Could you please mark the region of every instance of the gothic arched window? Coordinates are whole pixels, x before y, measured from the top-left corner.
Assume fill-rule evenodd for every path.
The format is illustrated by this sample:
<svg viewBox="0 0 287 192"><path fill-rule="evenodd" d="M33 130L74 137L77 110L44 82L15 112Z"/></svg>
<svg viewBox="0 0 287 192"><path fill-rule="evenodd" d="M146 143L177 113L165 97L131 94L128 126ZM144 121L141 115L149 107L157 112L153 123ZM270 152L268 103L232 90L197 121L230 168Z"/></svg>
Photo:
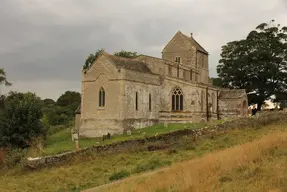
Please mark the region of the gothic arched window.
<svg viewBox="0 0 287 192"><path fill-rule="evenodd" d="M105 91L103 87L101 87L99 91L99 107L104 107L105 105Z"/></svg>
<svg viewBox="0 0 287 192"><path fill-rule="evenodd" d="M183 111L183 93L181 89L177 87L178 88L174 88L172 92L172 111Z"/></svg>

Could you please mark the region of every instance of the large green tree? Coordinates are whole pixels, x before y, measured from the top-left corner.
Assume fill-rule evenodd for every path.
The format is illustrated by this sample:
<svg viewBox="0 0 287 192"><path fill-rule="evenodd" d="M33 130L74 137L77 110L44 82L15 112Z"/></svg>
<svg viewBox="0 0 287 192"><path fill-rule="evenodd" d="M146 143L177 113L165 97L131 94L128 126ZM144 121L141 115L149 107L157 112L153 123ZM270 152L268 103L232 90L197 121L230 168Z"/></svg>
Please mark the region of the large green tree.
<svg viewBox="0 0 287 192"><path fill-rule="evenodd" d="M273 94L286 92L287 84L287 27L283 27L275 24L274 19L269 23L263 23L256 27L256 29L251 31L246 38L238 41L233 41L228 43L222 47L221 58L217 67L217 71L223 87L238 89L246 89L250 104L258 104L258 109L260 110L262 105L266 99L270 99Z"/></svg>
<svg viewBox="0 0 287 192"><path fill-rule="evenodd" d="M26 93L10 92L5 100L5 106L0 116L0 147L25 148L30 146L32 141L41 137L45 137L46 131L41 122L42 115L41 106L41 101L39 97L32 93Z"/></svg>
<svg viewBox="0 0 287 192"><path fill-rule="evenodd" d="M64 107L68 108L73 112L77 109L81 102L81 94L79 92L73 91L67 91L59 97L56 102L58 106Z"/></svg>

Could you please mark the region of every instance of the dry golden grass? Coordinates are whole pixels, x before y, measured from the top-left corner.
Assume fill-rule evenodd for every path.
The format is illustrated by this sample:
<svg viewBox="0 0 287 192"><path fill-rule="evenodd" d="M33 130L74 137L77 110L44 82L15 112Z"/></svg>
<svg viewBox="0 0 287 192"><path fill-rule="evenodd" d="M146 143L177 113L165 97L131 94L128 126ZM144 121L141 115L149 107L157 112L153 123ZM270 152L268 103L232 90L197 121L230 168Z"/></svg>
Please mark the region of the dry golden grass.
<svg viewBox="0 0 287 192"><path fill-rule="evenodd" d="M282 185L282 180L287 178L282 170L286 170L286 160L279 158L276 162L272 159L275 153L274 151L284 148L284 155L286 159L287 136L286 132L279 131L255 141L204 156L197 159L175 164L169 168L164 170L134 178L130 178L117 183L117 184L108 185L104 188L99 188L92 190L86 190L90 192L103 191L112 191L123 192L134 191L138 192L167 191L184 191L188 192L195 191L245 191L248 184L248 191L270 191L277 192L281 191L279 187ZM247 180L255 183L247 183L242 176L248 172L250 178ZM262 171L261 177L256 179L256 174ZM241 183L247 186L240 186Z"/></svg>

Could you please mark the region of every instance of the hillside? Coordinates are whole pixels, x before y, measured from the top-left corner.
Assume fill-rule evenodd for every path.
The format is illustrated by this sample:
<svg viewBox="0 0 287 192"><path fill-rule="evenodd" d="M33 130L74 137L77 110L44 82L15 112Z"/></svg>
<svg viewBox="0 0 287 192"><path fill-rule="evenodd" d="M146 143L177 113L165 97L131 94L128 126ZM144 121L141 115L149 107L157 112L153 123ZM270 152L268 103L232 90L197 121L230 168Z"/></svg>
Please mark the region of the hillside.
<svg viewBox="0 0 287 192"><path fill-rule="evenodd" d="M256 192L267 191L285 191L287 187L286 179L287 181L287 131L276 131L275 132L261 138L261 139L217 152L206 155L201 158L197 158L193 160L175 164L168 168L131 178L112 184L84 191L85 192L97 192L112 191L116 192L125 191L135 191L139 192L150 191L243 191L252 191Z"/></svg>
<svg viewBox="0 0 287 192"><path fill-rule="evenodd" d="M185 161L189 160L198 162L196 159L200 158L205 159L206 155L226 149L232 150L231 147L243 145L251 142L255 142L249 150L253 153L245 153L247 159L252 157L247 156L256 152L258 142L264 143L267 139L272 145L261 150L263 152L272 151L272 146L277 147L278 151L274 150L274 156L282 150L281 157L287 156L283 146L273 141L280 141L277 132L282 135L286 133L287 127L286 114L278 114L268 115L257 118L241 119L237 121L238 124L236 129L227 129L226 131L196 138L189 136L184 136L165 141L159 141L155 143L159 146L168 144L168 148L163 148L159 150L147 150L147 148L138 148L138 150L118 152L106 154L104 153L99 154L89 153L75 157L61 165L32 170L21 169L20 165L12 169L1 171L0 176L0 192L16 191L26 192L35 191L55 191L59 192L70 191L79 191L103 185L120 179L171 166L171 168L176 174L176 167L180 165L175 163L184 162L181 167L184 167ZM234 186L241 179L234 176L246 173L244 172L238 174L234 172L232 163L227 171L222 168L218 167L217 177L219 174L223 181L227 180L229 182L224 182L219 186L218 190ZM223 152L224 157L231 157L235 159L235 154L241 154L237 152ZM274 163L281 166L279 157L277 162L261 161L253 163L259 163L266 164L267 168L270 163ZM272 153L268 153L267 158L271 157L275 159L272 155ZM195 166L200 168L200 163ZM167 172L172 177L172 172ZM223 161L225 165L229 161ZM176 179L180 181L185 179ZM184 170L189 171L185 167Z"/></svg>

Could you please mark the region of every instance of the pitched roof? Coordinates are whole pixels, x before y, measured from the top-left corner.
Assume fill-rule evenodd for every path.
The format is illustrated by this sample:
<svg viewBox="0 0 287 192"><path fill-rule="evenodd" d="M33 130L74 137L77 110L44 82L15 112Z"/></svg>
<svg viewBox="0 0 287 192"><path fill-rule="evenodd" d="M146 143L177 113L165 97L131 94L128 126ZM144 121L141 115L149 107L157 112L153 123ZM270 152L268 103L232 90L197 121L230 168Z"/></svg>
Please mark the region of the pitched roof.
<svg viewBox="0 0 287 192"><path fill-rule="evenodd" d="M172 41L176 36L176 35L180 34L181 35L185 38L192 44L196 46L196 49L206 54L210 54L196 41L193 37L190 37L184 34L180 31L178 31L173 37L166 45L163 49L164 50Z"/></svg>
<svg viewBox="0 0 287 192"><path fill-rule="evenodd" d="M111 55L106 53L106 54L112 61L117 67L126 69L140 72L147 73L152 73L149 68L148 68L144 62L131 58L127 58Z"/></svg>
<svg viewBox="0 0 287 192"><path fill-rule="evenodd" d="M195 44L197 49L202 52L206 54L208 54L208 53L196 40L192 37L190 37L186 35L179 31L183 36L193 44Z"/></svg>

